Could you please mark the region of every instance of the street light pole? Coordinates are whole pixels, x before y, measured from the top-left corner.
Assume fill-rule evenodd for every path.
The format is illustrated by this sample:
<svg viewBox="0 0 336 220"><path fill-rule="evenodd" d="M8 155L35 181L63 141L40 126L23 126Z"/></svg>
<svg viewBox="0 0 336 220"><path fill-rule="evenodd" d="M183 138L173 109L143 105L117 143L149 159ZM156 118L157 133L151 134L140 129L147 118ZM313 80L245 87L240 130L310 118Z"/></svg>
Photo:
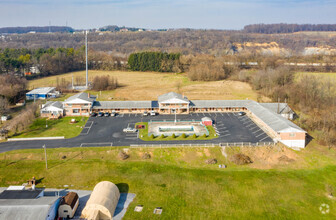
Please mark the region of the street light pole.
<svg viewBox="0 0 336 220"><path fill-rule="evenodd" d="M43 145L45 155L46 169L48 169L47 159L46 146L47 145Z"/></svg>

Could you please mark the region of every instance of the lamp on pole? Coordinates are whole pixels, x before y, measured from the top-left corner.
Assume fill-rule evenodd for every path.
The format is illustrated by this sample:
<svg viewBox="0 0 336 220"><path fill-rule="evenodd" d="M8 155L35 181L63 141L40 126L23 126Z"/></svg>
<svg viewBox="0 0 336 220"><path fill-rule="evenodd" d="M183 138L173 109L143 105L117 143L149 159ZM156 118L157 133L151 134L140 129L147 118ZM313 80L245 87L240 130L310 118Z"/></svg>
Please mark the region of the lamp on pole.
<svg viewBox="0 0 336 220"><path fill-rule="evenodd" d="M43 145L45 155L46 169L48 169L47 159L46 146L47 145Z"/></svg>

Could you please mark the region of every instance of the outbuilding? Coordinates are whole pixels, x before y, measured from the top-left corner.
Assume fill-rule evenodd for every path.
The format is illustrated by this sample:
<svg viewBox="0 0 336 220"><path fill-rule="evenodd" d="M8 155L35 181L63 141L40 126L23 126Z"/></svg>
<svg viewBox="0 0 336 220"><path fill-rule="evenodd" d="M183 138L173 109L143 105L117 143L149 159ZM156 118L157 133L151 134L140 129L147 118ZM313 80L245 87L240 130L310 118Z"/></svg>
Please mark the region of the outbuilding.
<svg viewBox="0 0 336 220"><path fill-rule="evenodd" d="M78 207L79 203L79 198L77 193L73 192L69 192L66 196L63 197L60 203L60 205L58 209L58 216L62 218L73 218L74 215Z"/></svg>
<svg viewBox="0 0 336 220"><path fill-rule="evenodd" d="M120 193L118 187L114 184L108 181L104 181L99 183L95 186L93 191L82 212L82 214L81 218L90 219L101 219L103 220L108 219L112 219L120 197Z"/></svg>
<svg viewBox="0 0 336 220"><path fill-rule="evenodd" d="M202 124L206 126L211 126L213 121L212 120L211 118L207 117L203 117L202 120Z"/></svg>
<svg viewBox="0 0 336 220"><path fill-rule="evenodd" d="M58 91L57 92L55 87L42 87L31 90L30 92L26 93L26 99L29 100L46 99L50 98L54 98L58 97L60 93Z"/></svg>

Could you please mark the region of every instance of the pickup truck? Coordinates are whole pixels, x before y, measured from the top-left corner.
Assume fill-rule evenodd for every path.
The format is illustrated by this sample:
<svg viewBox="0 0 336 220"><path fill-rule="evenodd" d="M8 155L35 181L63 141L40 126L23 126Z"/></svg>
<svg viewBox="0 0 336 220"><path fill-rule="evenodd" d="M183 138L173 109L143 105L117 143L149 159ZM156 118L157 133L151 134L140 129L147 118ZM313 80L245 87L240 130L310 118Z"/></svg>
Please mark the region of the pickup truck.
<svg viewBox="0 0 336 220"><path fill-rule="evenodd" d="M124 128L123 131L125 133L136 133L137 131L137 129L128 127L129 128Z"/></svg>

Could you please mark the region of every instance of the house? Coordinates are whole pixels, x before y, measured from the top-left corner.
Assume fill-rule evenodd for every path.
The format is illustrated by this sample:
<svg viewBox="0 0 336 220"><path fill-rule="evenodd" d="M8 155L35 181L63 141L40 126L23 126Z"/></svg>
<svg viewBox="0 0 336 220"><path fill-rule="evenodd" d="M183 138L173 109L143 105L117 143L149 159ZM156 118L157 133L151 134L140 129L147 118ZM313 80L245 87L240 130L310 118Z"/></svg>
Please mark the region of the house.
<svg viewBox="0 0 336 220"><path fill-rule="evenodd" d="M11 117L10 115L2 115L1 117L1 121L6 121L12 118Z"/></svg>
<svg viewBox="0 0 336 220"><path fill-rule="evenodd" d="M86 93L82 92L70 97L63 102L63 108L65 112L65 115L78 116L89 116L90 112L91 114L93 103L95 102L96 98L95 96L92 96L88 93Z"/></svg>
<svg viewBox="0 0 336 220"><path fill-rule="evenodd" d="M283 117L290 120L293 120L295 116L295 112L289 107L287 103L260 103L260 105L261 105L269 110L281 115Z"/></svg>
<svg viewBox="0 0 336 220"><path fill-rule="evenodd" d="M63 103L59 101L48 101L46 104L42 105L42 107L40 111L41 115L41 117L48 117L55 118L62 117L64 114Z"/></svg>
<svg viewBox="0 0 336 220"><path fill-rule="evenodd" d="M68 218L66 219L73 218L73 217L78 207L79 203L79 198L77 193L73 192L69 192L68 194L61 199L60 205L58 209L58 217L63 218Z"/></svg>
<svg viewBox="0 0 336 220"><path fill-rule="evenodd" d="M58 97L60 93L58 91L57 92L55 87L42 87L31 90L30 92L26 93L26 99L29 100L46 99L50 98L54 98Z"/></svg>

